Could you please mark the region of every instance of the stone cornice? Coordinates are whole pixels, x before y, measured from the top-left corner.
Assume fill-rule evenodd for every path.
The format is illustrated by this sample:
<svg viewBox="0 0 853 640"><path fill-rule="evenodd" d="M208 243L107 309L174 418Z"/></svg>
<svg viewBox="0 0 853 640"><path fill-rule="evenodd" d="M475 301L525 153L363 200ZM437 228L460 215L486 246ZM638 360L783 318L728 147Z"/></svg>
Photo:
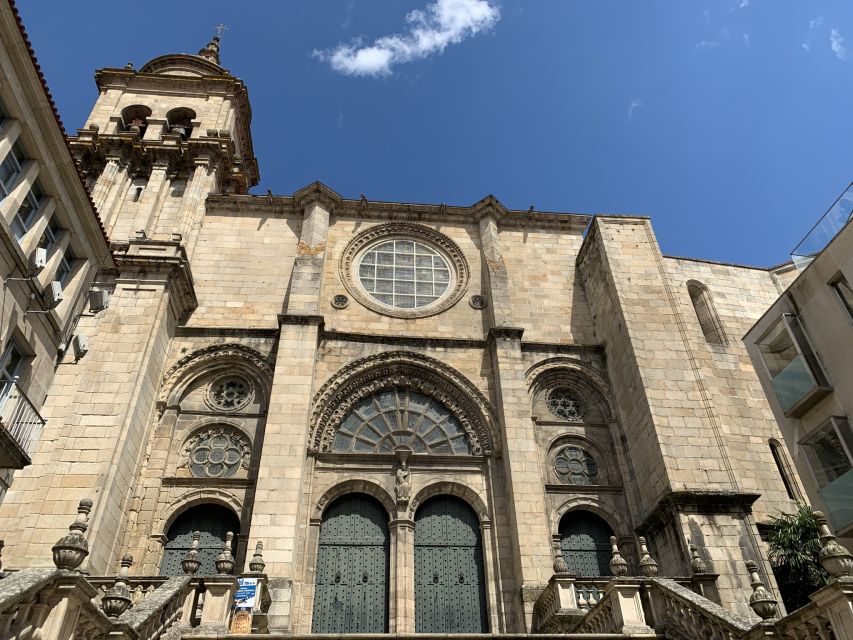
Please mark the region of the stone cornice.
<svg viewBox="0 0 853 640"><path fill-rule="evenodd" d="M664 495L650 511L636 530L641 533L656 529L665 525L667 521L674 513L695 511L709 514L734 513L748 514L752 512L752 506L760 497L760 493L691 489L674 491Z"/></svg>
<svg viewBox="0 0 853 640"><path fill-rule="evenodd" d="M117 282L126 281L140 282L158 280L158 275L164 279L167 287L172 293L172 299L179 322L184 323L189 315L198 305L189 263L184 248L179 242L147 239L132 239L124 243L113 243L111 247L117 271Z"/></svg>
<svg viewBox="0 0 853 640"><path fill-rule="evenodd" d="M383 221L404 221L409 222L475 224L483 213L482 206L475 205L470 207L441 204L420 204L347 199L342 198L335 208L335 217ZM263 196L216 194L208 198L209 210L220 212L236 211L256 213L260 215L302 215L296 197L269 195ZM522 228L556 230L579 234L585 230L592 216L585 214L504 210L498 221L499 228Z"/></svg>

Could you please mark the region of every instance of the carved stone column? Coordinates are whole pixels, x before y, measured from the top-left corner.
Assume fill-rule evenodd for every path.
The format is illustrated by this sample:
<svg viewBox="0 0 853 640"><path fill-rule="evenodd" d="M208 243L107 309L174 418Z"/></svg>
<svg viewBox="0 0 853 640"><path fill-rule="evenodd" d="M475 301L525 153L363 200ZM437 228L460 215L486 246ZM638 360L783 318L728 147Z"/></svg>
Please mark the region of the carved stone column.
<svg viewBox="0 0 853 640"><path fill-rule="evenodd" d="M415 633L415 590L414 543L414 521L407 519L398 519L390 521L392 569L389 582L389 591L391 598L389 609L389 633Z"/></svg>

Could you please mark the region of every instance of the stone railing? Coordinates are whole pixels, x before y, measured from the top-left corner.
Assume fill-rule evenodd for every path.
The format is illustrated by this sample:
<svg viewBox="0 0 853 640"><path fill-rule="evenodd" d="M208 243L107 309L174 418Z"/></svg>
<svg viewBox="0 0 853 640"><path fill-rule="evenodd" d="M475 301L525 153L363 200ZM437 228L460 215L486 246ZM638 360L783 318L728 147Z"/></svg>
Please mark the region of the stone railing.
<svg viewBox="0 0 853 640"><path fill-rule="evenodd" d="M119 623L126 624L139 640L157 640L174 627L182 623L186 628L190 628L190 616L195 590L191 584L191 577L184 575L169 578L136 606L126 611L115 620Z"/></svg>
<svg viewBox="0 0 853 640"><path fill-rule="evenodd" d="M729 612L713 602L672 580L663 578L650 578L648 590L652 620L650 625L659 631L663 631L667 637L677 640L691 640L698 638L713 640L734 640L741 637L751 628L752 624L746 620Z"/></svg>
<svg viewBox="0 0 853 640"><path fill-rule="evenodd" d="M803 640L853 640L853 577L840 577L810 596L812 602L781 619L762 622L754 627L744 636L744 640L757 640L761 638L773 638Z"/></svg>
<svg viewBox="0 0 853 640"><path fill-rule="evenodd" d="M168 577L162 576L134 576L127 579L131 599L130 606L136 606L168 580ZM105 576L101 577L89 577L88 581L96 590L96 594L92 601L100 607L103 597L114 584L116 579L114 576Z"/></svg>

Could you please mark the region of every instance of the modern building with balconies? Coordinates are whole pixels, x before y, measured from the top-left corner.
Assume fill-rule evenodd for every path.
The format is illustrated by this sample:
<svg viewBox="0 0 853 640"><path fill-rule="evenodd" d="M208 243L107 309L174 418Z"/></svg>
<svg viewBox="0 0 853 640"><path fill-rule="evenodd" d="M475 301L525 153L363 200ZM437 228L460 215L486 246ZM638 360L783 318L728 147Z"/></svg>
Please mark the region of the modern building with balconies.
<svg viewBox="0 0 853 640"><path fill-rule="evenodd" d="M853 541L853 438L849 418L853 413L853 273L853 187L851 183L790 255L800 274L744 337L746 345L811 503L825 510L833 526L848 542Z"/></svg>
<svg viewBox="0 0 853 640"><path fill-rule="evenodd" d="M94 310L101 309L106 299L101 292L90 293L100 270L113 265L108 242L82 176L69 150L61 123L22 26L5 3L0 18L0 219L0 496L5 495L15 470L27 466L49 414L42 409L61 358L68 353L81 358L88 349L88 337L75 331L82 313L91 313L87 303L91 296Z"/></svg>

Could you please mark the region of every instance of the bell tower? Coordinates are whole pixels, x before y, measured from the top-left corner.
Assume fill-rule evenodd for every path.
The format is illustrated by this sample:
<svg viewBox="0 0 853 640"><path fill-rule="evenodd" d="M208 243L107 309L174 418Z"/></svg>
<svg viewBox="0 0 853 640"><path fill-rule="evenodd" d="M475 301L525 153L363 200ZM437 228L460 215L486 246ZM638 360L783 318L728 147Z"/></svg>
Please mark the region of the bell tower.
<svg viewBox="0 0 853 640"><path fill-rule="evenodd" d="M90 181L91 193L112 241L120 243L131 237L179 241L190 256L204 211L204 199L211 193L244 194L259 181L258 165L253 151L250 129L251 112L246 85L220 65L220 35L216 35L196 55L170 54L155 58L136 70L130 62L123 68L98 69L95 78L100 94L84 126L69 140Z"/></svg>

